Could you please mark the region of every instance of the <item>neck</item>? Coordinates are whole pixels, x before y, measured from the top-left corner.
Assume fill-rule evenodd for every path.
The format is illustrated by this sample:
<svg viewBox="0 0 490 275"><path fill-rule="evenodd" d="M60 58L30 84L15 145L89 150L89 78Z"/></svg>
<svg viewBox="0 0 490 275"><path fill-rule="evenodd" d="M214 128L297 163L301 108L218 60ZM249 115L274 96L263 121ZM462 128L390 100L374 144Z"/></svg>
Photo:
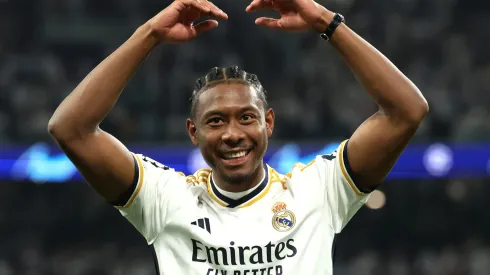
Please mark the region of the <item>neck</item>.
<svg viewBox="0 0 490 275"><path fill-rule="evenodd" d="M223 190L230 192L240 192L248 190L256 186L261 182L265 175L265 167L262 161L259 166L250 177L244 178L243 180L231 182L225 179L218 173L212 173L213 181L217 186Z"/></svg>

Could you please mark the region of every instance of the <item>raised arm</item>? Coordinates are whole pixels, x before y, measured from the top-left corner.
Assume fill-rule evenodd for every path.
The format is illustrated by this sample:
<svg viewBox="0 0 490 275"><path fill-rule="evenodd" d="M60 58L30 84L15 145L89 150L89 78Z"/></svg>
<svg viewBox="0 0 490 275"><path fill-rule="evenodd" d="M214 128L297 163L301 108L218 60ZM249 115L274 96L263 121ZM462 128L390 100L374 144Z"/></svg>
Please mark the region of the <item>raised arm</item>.
<svg viewBox="0 0 490 275"><path fill-rule="evenodd" d="M404 75L384 56L372 46L342 23L336 30L330 40L330 44L339 52L360 82L379 107L379 111L365 121L353 134L347 144L347 168L357 187L366 190L372 190L385 178L412 137L428 110L428 104L415 85ZM277 11L280 15L279 19L261 17L256 20L256 24L270 28L292 31L312 29L319 33L324 33L335 14L312 0L294 0L290 1L276 0L253 0L246 10L250 12L260 9L271 9Z"/></svg>
<svg viewBox="0 0 490 275"><path fill-rule="evenodd" d="M332 46L339 52L362 85L378 106L379 110L358 127L347 143L347 155L351 170L351 176L358 187L370 190L375 189L391 170L402 152L413 136L429 109L427 102L415 85L402 73L382 54L344 24L340 24L330 40ZM333 15L329 10L324 16L326 22L330 22Z"/></svg>
<svg viewBox="0 0 490 275"><path fill-rule="evenodd" d="M194 0L177 0L150 20L137 29L127 41L89 73L85 78L59 106L50 120L48 127L48 131L65 153L76 166L79 171L95 190L106 199L113 203L125 202L132 193L131 187L135 173L135 161L132 155L124 145L111 135L99 128L101 122L112 108L128 81L155 46L161 42L172 43L179 43L189 41L202 32L212 29L219 24L214 20L207 20L193 27L193 22L203 14L222 19L226 19L227 15L209 2Z"/></svg>

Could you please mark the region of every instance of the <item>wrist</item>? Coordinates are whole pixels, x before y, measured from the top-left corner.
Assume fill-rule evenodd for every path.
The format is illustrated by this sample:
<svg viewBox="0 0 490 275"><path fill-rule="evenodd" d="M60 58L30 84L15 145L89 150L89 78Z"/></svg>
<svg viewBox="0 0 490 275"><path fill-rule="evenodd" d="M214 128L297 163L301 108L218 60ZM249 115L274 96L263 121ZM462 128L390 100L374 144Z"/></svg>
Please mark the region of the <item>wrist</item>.
<svg viewBox="0 0 490 275"><path fill-rule="evenodd" d="M133 37L138 39L142 41L143 45L152 48L159 44L159 40L158 39L155 35L149 23L148 22L137 28L137 29L133 35Z"/></svg>
<svg viewBox="0 0 490 275"><path fill-rule="evenodd" d="M323 33L327 28L330 23L333 19L335 15L335 13L331 11L320 5L318 5L320 10L320 17L317 23L316 23L312 26L315 31L319 33Z"/></svg>

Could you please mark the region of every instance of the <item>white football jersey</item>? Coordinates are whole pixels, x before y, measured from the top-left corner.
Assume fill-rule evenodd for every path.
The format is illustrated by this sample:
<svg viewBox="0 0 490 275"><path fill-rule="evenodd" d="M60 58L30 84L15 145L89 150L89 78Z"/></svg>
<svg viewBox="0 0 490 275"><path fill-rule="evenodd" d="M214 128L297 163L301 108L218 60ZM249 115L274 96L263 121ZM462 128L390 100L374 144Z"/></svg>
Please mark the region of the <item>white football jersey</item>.
<svg viewBox="0 0 490 275"><path fill-rule="evenodd" d="M267 166L264 180L252 192L237 200L227 197L217 189L213 182L210 169L202 169L190 176L186 176L147 157L135 154L137 165L137 183L134 193L125 205L117 209L127 218L154 248L158 274L221 275L311 275L332 275L332 248L335 234L340 232L367 199L367 194L360 191L349 176L344 153L345 140L334 154L319 156L307 165L297 165L286 175L279 174L271 167Z"/></svg>

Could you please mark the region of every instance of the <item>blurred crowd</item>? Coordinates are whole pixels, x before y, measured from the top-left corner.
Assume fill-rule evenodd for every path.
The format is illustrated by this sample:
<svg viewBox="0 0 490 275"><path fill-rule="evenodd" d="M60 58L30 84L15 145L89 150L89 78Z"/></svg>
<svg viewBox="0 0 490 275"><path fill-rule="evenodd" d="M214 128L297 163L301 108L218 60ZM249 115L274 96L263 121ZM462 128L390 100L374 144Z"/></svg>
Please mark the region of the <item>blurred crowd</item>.
<svg viewBox="0 0 490 275"><path fill-rule="evenodd" d="M268 91L270 104L276 110L277 124L275 135L276 140L342 138L347 136L376 109L336 52L314 33L285 33L256 27L253 22L256 15L243 12L247 2L217 0L217 4L230 15L230 19L218 28L192 42L177 46L162 46L151 54L142 68L132 79L120 101L103 124L104 128L124 141L137 142L167 142L185 140L187 136L184 122L188 112L188 102L195 80L214 66L227 66L235 64L246 70L257 74ZM430 103L431 112L417 135L417 140L440 139L455 141L480 141L490 137L490 124L486 123L490 108L490 55L486 52L490 45L490 33L486 28L490 23L490 2L473 0L382 0L372 1L350 0L321 0L320 3L345 15L350 26L385 54L416 83ZM167 5L169 1L145 0L104 1L88 0L20 0L16 1L0 1L0 29L3 37L0 41L0 143L39 141L47 138L46 125L53 111L60 102L91 69L127 39L138 26Z"/></svg>
<svg viewBox="0 0 490 275"><path fill-rule="evenodd" d="M490 275L489 221L487 211L490 205L487 195L490 191L487 181L471 180L464 183L444 181L388 182L380 189L386 196L385 207L375 210L364 206L337 238L334 275ZM39 186L29 183L0 183L0 275L156 275L151 248L147 246L143 237L112 207L98 196L85 184L76 183Z"/></svg>
<svg viewBox="0 0 490 275"><path fill-rule="evenodd" d="M216 4L229 14L230 19L218 28L192 42L177 46L165 45L154 51L131 82L102 127L126 142L147 143L176 142L187 139L184 121L188 113L188 102L195 80L214 66L236 65L258 75L268 92L269 102L276 112L275 140L317 140L345 138L376 109L343 62L328 44L313 33L293 34L261 29L253 24L255 16L243 12L248 2L216 0ZM321 4L344 14L349 25L391 59L421 90L429 102L431 111L415 138L415 142L435 140L462 141L484 141L490 139L490 56L487 52L490 45L490 2L473 0L320 0ZM169 1L145 0L66 0L7 0L0 3L0 145L48 140L47 122L59 103L93 67L119 46L138 26L167 5ZM487 179L465 185L443 182L434 183L386 184L389 208L378 210L363 209L340 236L335 275L490 275L489 220L485 215L490 205L483 194L489 194ZM150 250L132 227L85 185L40 186L2 183L0 189L0 275L92 275L155 274Z"/></svg>

